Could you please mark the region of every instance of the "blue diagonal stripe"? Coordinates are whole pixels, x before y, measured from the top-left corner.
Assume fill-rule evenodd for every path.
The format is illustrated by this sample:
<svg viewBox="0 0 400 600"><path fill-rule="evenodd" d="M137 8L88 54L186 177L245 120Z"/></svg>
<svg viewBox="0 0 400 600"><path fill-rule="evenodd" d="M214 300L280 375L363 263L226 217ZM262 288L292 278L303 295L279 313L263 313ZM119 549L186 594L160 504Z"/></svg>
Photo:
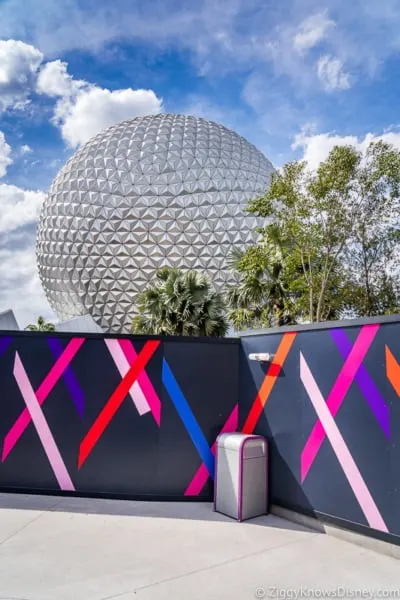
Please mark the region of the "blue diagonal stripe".
<svg viewBox="0 0 400 600"><path fill-rule="evenodd" d="M84 413L85 398L83 392L73 371L71 366L69 364L64 371L63 376L65 382L80 416L83 417ZM62 343L58 338L48 338L48 344L53 355L57 359L60 357L64 349Z"/></svg>
<svg viewBox="0 0 400 600"><path fill-rule="evenodd" d="M0 339L0 356L5 352L9 345L12 341L13 338L9 336L5 337Z"/></svg>
<svg viewBox="0 0 400 600"><path fill-rule="evenodd" d="M198 424L196 419L167 362L164 357L163 362L162 376L163 382L174 405L191 439L207 469L211 477L214 478L214 457L201 429Z"/></svg>

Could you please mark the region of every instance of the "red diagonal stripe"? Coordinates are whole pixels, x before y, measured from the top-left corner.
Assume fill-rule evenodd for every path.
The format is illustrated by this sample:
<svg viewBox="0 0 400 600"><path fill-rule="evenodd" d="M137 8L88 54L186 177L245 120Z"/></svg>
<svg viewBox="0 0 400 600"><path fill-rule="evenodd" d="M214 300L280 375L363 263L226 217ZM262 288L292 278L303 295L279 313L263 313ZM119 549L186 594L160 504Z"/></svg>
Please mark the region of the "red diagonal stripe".
<svg viewBox="0 0 400 600"><path fill-rule="evenodd" d="M157 349L160 343L159 339L146 342L146 343L138 355L135 361L125 376L115 390L105 405L80 445L78 464L78 468L82 468L81 467L98 441L125 398L128 394L130 389Z"/></svg>

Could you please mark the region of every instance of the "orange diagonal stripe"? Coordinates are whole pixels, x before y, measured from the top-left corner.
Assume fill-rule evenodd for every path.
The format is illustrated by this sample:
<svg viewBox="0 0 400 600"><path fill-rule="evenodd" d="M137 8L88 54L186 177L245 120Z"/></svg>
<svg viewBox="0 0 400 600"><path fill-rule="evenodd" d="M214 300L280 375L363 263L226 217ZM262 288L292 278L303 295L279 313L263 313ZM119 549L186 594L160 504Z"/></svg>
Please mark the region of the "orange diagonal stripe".
<svg viewBox="0 0 400 600"><path fill-rule="evenodd" d="M296 336L295 332L284 334L278 347L274 360L270 365L267 373L259 390L256 398L252 406L242 430L243 433L252 434L265 405L269 397L292 345Z"/></svg>
<svg viewBox="0 0 400 600"><path fill-rule="evenodd" d="M400 397L400 366L394 356L391 352L388 346L386 344L385 348L386 358L386 373L389 380L396 392Z"/></svg>

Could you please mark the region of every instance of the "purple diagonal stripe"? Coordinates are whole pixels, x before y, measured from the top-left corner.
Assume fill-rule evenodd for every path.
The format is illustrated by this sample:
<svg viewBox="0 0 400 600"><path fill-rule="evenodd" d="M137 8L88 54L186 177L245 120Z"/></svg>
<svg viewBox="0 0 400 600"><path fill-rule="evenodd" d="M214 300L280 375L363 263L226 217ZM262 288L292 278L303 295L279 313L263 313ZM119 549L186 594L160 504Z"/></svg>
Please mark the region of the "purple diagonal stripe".
<svg viewBox="0 0 400 600"><path fill-rule="evenodd" d="M360 389L387 438L390 439L390 425L389 410L382 397L378 389L369 374L365 366L361 364L355 376L355 381ZM352 349L352 345L345 332L339 329L333 329L330 333L344 360L346 359Z"/></svg>
<svg viewBox="0 0 400 600"><path fill-rule="evenodd" d="M71 366L68 366L63 373L63 377L65 382L74 402L78 412L81 417L83 417L84 411L84 407L85 401L83 392L79 384L73 371ZM63 351L63 347L59 339L55 338L48 338L48 344L55 358L58 359Z"/></svg>
<svg viewBox="0 0 400 600"><path fill-rule="evenodd" d="M12 341L13 338L11 336L7 336L0 339L0 356L4 353Z"/></svg>

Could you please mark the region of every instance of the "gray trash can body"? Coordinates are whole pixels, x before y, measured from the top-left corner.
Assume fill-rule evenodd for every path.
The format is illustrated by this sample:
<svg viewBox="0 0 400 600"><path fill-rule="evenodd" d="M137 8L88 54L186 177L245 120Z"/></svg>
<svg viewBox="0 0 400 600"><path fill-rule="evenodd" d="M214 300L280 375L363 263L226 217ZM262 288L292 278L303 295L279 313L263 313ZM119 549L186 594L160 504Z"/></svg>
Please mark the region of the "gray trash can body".
<svg viewBox="0 0 400 600"><path fill-rule="evenodd" d="M217 442L214 496L214 510L232 517L241 521L267 513L268 497L268 479L267 474L268 460L266 439L260 436L237 433L228 433L219 435Z"/></svg>

